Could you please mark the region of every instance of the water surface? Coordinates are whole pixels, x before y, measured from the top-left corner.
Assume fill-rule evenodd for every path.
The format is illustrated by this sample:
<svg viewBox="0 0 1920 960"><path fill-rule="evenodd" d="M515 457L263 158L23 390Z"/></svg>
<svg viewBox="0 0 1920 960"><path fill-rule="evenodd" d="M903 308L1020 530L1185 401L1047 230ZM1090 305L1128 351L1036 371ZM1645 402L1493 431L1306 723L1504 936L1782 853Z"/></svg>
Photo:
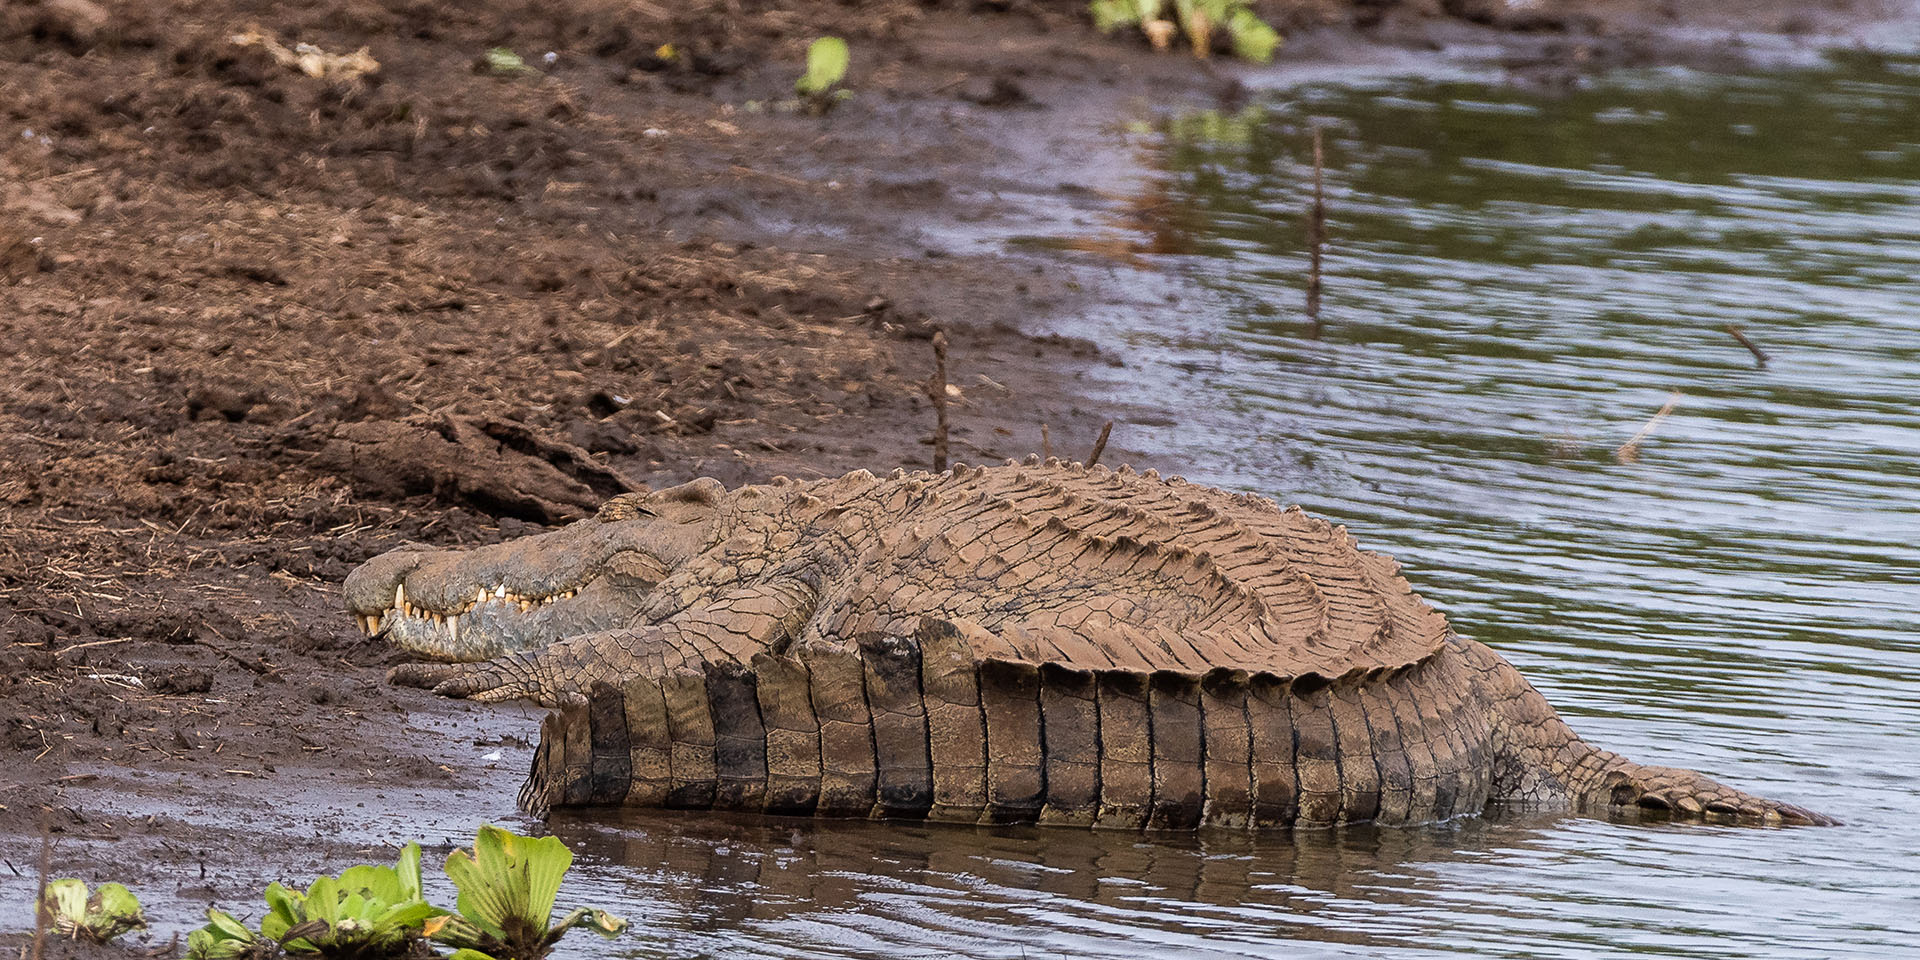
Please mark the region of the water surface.
<svg viewBox="0 0 1920 960"><path fill-rule="evenodd" d="M1422 79L1284 89L1241 108L1153 120L1127 136L1141 159L1136 185L1101 208L1101 223L1018 239L1047 256L1111 263L1120 282L1154 294L1064 326L1123 355L1095 398L1165 403L1178 423L1122 426L1126 443L1207 482L1265 493L1346 522L1366 545L1394 554L1459 629L1506 652L1588 738L1646 761L1687 766L1845 818L1843 829L1783 830L1635 824L1511 813L1427 827L1298 837L1142 837L1053 830L812 823L666 814L555 821L555 831L582 846L587 895L616 900L654 933L610 951L633 956L969 957L1485 956L1489 957L1920 957L1920 250L1920 59L1853 54L1800 73L1740 77L1647 71L1551 92ZM1318 334L1302 314L1313 125L1324 129L1330 222L1325 305ZM1674 408L1627 461L1615 452L1669 399ZM1735 323L1772 358L1764 367L1723 329Z"/></svg>

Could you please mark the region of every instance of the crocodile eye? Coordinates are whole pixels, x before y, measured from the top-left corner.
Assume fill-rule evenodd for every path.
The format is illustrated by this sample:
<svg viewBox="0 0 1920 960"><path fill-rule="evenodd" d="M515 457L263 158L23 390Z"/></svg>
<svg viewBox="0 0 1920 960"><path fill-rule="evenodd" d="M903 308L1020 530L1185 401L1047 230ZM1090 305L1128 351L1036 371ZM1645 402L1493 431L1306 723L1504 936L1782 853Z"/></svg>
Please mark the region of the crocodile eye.
<svg viewBox="0 0 1920 960"><path fill-rule="evenodd" d="M610 557L604 568L604 575L629 582L636 581L651 585L667 577L668 572L666 565L656 557L636 550L622 550Z"/></svg>
<svg viewBox="0 0 1920 960"><path fill-rule="evenodd" d="M603 504L595 516L598 521L608 523L632 520L644 516L656 516L653 512L644 506L645 494L625 494L616 497Z"/></svg>

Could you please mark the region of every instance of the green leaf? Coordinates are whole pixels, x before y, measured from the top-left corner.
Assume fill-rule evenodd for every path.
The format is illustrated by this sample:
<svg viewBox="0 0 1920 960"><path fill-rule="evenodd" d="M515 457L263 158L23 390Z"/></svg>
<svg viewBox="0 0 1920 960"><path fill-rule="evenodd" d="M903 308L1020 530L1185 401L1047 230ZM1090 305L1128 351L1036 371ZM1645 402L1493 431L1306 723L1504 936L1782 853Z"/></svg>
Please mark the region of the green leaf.
<svg viewBox="0 0 1920 960"><path fill-rule="evenodd" d="M806 73L795 84L796 91L805 97L823 94L843 78L850 62L850 54L848 46L842 38L826 36L814 40L808 49Z"/></svg>
<svg viewBox="0 0 1920 960"><path fill-rule="evenodd" d="M508 75L530 72L522 58L509 48L497 47L488 50L482 57L482 62L489 71L495 74Z"/></svg>
<svg viewBox="0 0 1920 960"><path fill-rule="evenodd" d="M215 935L231 939L251 940L254 936L253 932L242 922L230 914L210 907L207 912L209 923L205 929Z"/></svg>
<svg viewBox="0 0 1920 960"><path fill-rule="evenodd" d="M1250 10L1243 7L1234 11L1228 19L1227 24L1236 55L1247 60L1260 63L1270 62L1283 41L1279 33Z"/></svg>
<svg viewBox="0 0 1920 960"><path fill-rule="evenodd" d="M455 950L446 960L497 960L492 955L472 948L461 948Z"/></svg>
<svg viewBox="0 0 1920 960"><path fill-rule="evenodd" d="M1142 21L1136 5L1132 0L1092 0L1089 8L1097 29L1104 33L1109 33L1120 27L1133 25Z"/></svg>
<svg viewBox="0 0 1920 960"><path fill-rule="evenodd" d="M204 929L195 929L188 934L186 955L189 960L209 960L217 955L216 950L220 940L213 934Z"/></svg>
<svg viewBox="0 0 1920 960"><path fill-rule="evenodd" d="M425 901L416 899L391 906L373 919L373 926L376 931L402 930L421 926L425 920L444 915L448 912Z"/></svg>
<svg viewBox="0 0 1920 960"><path fill-rule="evenodd" d="M615 939L629 928L630 922L624 918L612 914L603 910L595 910L583 907L575 909L566 915L555 927L556 931L582 927L590 929L608 939Z"/></svg>
<svg viewBox="0 0 1920 960"><path fill-rule="evenodd" d="M261 920L260 931L263 936L275 940L283 939L287 930L300 922L304 916L303 897L278 882L272 882L263 893L269 912Z"/></svg>
<svg viewBox="0 0 1920 960"><path fill-rule="evenodd" d="M323 876L315 879L308 889L303 905L305 920L324 920L330 925L336 924L342 915L341 893L337 878Z"/></svg>
<svg viewBox="0 0 1920 960"><path fill-rule="evenodd" d="M395 868L405 899L418 899L423 896L421 848L417 842L411 842L401 849Z"/></svg>
<svg viewBox="0 0 1920 960"><path fill-rule="evenodd" d="M344 894L386 900L406 899L401 895L401 883L393 868L373 865L358 865L342 871L337 880L338 887Z"/></svg>
<svg viewBox="0 0 1920 960"><path fill-rule="evenodd" d="M65 878L47 882L41 904L56 925L63 930L69 932L85 918L88 893L84 881L76 878Z"/></svg>
<svg viewBox="0 0 1920 960"><path fill-rule="evenodd" d="M94 896L96 912L109 919L124 920L136 920L144 924L139 900L123 885L118 883L107 883L100 886Z"/></svg>
<svg viewBox="0 0 1920 960"><path fill-rule="evenodd" d="M230 960L244 956L263 957L271 951L270 943L262 940L237 919L225 912L210 908L206 913L209 923L204 927L189 933L187 957L191 960Z"/></svg>
<svg viewBox="0 0 1920 960"><path fill-rule="evenodd" d="M556 837L530 838L509 834L510 848L516 848L526 876L527 918L536 926L544 927L549 923L561 884L572 863L573 853Z"/></svg>
<svg viewBox="0 0 1920 960"><path fill-rule="evenodd" d="M476 840L475 852L472 856L459 848L449 854L444 870L458 890L456 906L460 915L482 933L497 938L505 937L504 925L515 914L503 870L498 867L501 858L497 850L498 842L488 835L489 827L483 826Z"/></svg>

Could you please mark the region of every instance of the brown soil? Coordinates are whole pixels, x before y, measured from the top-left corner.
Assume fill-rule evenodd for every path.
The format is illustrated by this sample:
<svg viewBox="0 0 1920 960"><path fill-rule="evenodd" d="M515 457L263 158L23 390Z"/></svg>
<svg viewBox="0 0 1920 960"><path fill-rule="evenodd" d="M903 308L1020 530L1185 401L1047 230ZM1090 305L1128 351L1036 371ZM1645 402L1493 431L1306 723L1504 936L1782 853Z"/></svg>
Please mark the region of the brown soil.
<svg viewBox="0 0 1920 960"><path fill-rule="evenodd" d="M1236 92L1224 71L1091 34L1074 3L982 0L976 4L438 0L126 0L41 0L0 5L0 582L1 916L24 919L42 816L51 820L55 874L127 881L177 930L208 904L254 906L265 879L306 876L411 838L450 843L482 819L507 817L537 715L435 700L379 681L392 658L341 614L337 586L351 566L404 541L482 543L577 517L611 492L708 474L729 483L928 463L927 338L941 326L954 334L955 458L981 460L1036 451L1043 422L1063 452L1080 452L1113 411L1079 407L1073 377L1106 358L1095 345L1027 336L1023 320L1079 310L1090 295L1061 265L954 252L935 227L1023 217L996 189L1013 177L1074 179L1077 146L1126 98L1206 99ZM1362 26L1429 46L1475 19L1554 38L1527 54L1561 67L1624 48L1622 25L1665 16L1653 4L1544 4L1523 17L1473 3L1395 4L1293 0L1266 8L1285 25ZM851 40L856 96L823 117L781 109L811 38L827 32ZM366 45L381 69L359 80L313 79L228 39L246 29L344 54ZM476 62L484 50L515 48L533 69L497 76ZM1129 455L1121 428L1107 460Z"/></svg>

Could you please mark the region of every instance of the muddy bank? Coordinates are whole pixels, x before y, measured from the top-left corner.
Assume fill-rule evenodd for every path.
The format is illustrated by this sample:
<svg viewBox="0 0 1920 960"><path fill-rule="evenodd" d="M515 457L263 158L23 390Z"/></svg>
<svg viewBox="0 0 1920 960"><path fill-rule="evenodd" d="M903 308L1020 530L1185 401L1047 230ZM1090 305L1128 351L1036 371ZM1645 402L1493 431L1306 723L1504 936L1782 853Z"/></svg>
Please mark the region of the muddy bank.
<svg viewBox="0 0 1920 960"><path fill-rule="evenodd" d="M50 808L56 873L128 881L176 929L208 904L250 905L264 880L311 874L411 838L446 844L485 818L507 818L536 713L477 708L381 685L390 654L360 637L339 609L338 582L354 564L404 541L483 543L575 517L612 492L706 475L736 482L927 464L929 334L944 326L954 337L955 457L975 461L1038 451L1043 422L1061 453L1083 453L1103 420L1153 412L1085 408L1073 377L1112 358L1097 345L1028 336L1032 319L1072 314L1108 296L1072 266L981 252L967 239L1045 213L1018 201L1038 178L1069 204L1100 176L1100 128L1127 102L1208 103L1240 96L1239 68L1160 56L1086 31L1075 4L786 4L767 9L335 0L300 7L234 0L106 5L66 0L0 9L0 435L0 747L7 751L0 846L29 851ZM1553 69L1577 71L1665 34L1648 6L1500 9L1300 3L1272 8L1311 52L1491 42ZM823 118L781 109L809 39L825 32L853 42L855 96ZM380 71L347 80L304 76L229 38L246 30L343 54L365 45ZM8 853L0 914L22 917L31 855ZM475 62L492 46L513 47L534 68L500 75ZM1106 459L1148 463L1120 428Z"/></svg>

